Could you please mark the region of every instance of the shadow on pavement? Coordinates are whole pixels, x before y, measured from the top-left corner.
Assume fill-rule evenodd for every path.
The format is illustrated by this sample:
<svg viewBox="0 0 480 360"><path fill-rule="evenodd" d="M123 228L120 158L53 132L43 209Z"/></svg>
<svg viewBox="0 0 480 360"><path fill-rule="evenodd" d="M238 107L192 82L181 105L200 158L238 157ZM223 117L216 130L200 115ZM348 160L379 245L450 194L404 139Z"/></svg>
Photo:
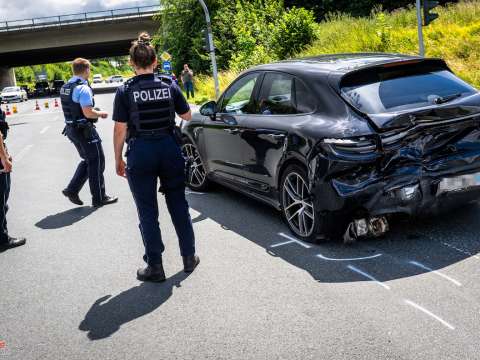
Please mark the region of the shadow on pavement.
<svg viewBox="0 0 480 360"><path fill-rule="evenodd" d="M329 283L363 281L370 280L346 266L352 266L373 276L380 281L386 281L413 276L440 269L474 256L480 252L480 242L475 234L480 233L480 224L478 220L480 209L479 204L470 204L445 214L424 218L394 218L390 224L391 229L384 238L359 241L351 246L336 242L326 242L319 244L311 244L310 249L294 242L279 246L271 246L289 242L288 238L280 236L279 232L291 237L291 233L282 220L279 213L267 206L224 188L218 187L213 192L203 196L188 195L188 200L191 208L200 213L196 218L196 222L208 218L219 224L222 231L231 231L264 248L268 255L278 257L291 264L308 272L316 281ZM222 237L221 229L218 238Z"/></svg>
<svg viewBox="0 0 480 360"><path fill-rule="evenodd" d="M122 325L148 314L154 311L167 301L172 295L174 287L181 287L181 282L190 276L182 270L162 283L144 283L123 292L112 298L110 294L97 300L92 306L79 326L79 330L87 332L87 337L91 340L98 340L106 338L118 331Z"/></svg>
<svg viewBox="0 0 480 360"><path fill-rule="evenodd" d="M42 229L57 229L65 227L70 226L82 220L97 210L96 208L88 206L84 206L70 209L69 210L45 217L34 225Z"/></svg>

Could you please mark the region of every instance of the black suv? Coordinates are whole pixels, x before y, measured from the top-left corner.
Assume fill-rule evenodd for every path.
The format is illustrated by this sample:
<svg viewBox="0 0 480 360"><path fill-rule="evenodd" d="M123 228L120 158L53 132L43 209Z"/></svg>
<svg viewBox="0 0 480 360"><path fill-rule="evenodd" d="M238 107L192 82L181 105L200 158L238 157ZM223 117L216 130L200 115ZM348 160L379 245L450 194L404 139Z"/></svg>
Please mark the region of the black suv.
<svg viewBox="0 0 480 360"><path fill-rule="evenodd" d="M347 242L363 236L378 236L388 231L388 215L398 213L413 215L440 209L444 205L457 204L480 198L480 94L471 86L455 76L443 60L388 54L347 54L288 61L255 67L241 74L222 95L218 101L205 104L191 122L182 124L184 152L189 159L188 183L192 190L204 191L212 180L271 205L281 211L290 229L303 240L314 241L323 238L343 237Z"/></svg>

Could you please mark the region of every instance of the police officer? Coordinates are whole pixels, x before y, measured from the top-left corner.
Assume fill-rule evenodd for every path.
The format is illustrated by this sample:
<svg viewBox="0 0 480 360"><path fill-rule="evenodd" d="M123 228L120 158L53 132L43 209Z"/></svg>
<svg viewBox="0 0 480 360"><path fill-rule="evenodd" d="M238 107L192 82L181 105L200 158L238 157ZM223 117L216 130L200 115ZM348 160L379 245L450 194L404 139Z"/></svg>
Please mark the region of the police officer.
<svg viewBox="0 0 480 360"><path fill-rule="evenodd" d="M5 113L0 108L0 159L1 163L0 170L0 250L8 249L24 245L26 242L26 238L12 238L8 233L6 215L8 208L7 202L9 197L11 181L10 178L10 173L12 170L12 159L8 153L8 151L4 141L7 137L8 131L8 124L6 121Z"/></svg>
<svg viewBox="0 0 480 360"><path fill-rule="evenodd" d="M117 202L118 198L105 195L105 186L103 173L105 169L105 158L100 138L93 123L100 118L107 118L108 113L95 109L93 92L88 83L90 72L90 63L87 59L78 58L73 61L72 68L74 76L62 87L60 93L61 103L65 118L66 126L63 132L75 146L82 160L68 186L61 192L73 203L80 206L84 203L79 197L79 193L88 178L94 208L99 207Z"/></svg>
<svg viewBox="0 0 480 360"><path fill-rule="evenodd" d="M157 62L155 50L150 44L150 36L146 33L142 33L137 40L133 42L130 51L130 62L135 71L136 75L117 90L114 106L113 119L115 121L114 142L117 175L127 177L138 212L141 234L145 248L144 260L148 266L137 271L137 278L142 281L165 281L165 275L162 263L162 254L164 250L158 219L157 187L160 180L167 204L179 241L185 272L192 272L199 263L199 257L195 255L194 233L185 195L185 162L174 134L175 112L184 120L191 120L191 111L179 87L169 79L154 75ZM129 144L126 152L127 164L123 160L122 153L125 141Z"/></svg>

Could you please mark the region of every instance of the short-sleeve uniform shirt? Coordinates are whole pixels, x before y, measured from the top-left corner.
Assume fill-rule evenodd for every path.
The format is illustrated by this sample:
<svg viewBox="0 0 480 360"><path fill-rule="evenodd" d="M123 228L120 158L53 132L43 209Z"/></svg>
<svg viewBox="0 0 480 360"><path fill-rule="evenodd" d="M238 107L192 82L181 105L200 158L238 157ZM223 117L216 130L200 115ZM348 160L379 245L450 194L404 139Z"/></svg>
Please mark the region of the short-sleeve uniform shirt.
<svg viewBox="0 0 480 360"><path fill-rule="evenodd" d="M114 102L114 106L112 119L116 122L126 123L130 123L130 119L129 102L128 96L125 90L125 86L121 85L117 90ZM171 94L175 109L175 112L180 115L187 113L190 109L189 105L179 87L173 82L170 86L170 94ZM154 80L154 74L145 74L143 75L138 75L137 78L144 80Z"/></svg>
<svg viewBox="0 0 480 360"><path fill-rule="evenodd" d="M79 103L81 107L90 107L94 106L93 97L93 91L88 85L87 81L82 78L78 76L74 76L67 82L73 83L81 79L81 84L76 87L73 92L72 96L72 100L77 103Z"/></svg>

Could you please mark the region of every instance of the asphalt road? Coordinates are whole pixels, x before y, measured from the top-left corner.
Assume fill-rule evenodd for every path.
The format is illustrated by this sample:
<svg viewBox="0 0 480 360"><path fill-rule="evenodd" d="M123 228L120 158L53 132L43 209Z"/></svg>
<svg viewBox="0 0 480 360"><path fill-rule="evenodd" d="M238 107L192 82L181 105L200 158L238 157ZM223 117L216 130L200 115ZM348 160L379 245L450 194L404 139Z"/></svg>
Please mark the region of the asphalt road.
<svg viewBox="0 0 480 360"><path fill-rule="evenodd" d="M33 102L19 104L19 114L9 117L12 127L8 143L15 160L9 218L10 233L29 237L27 246L0 253L0 359L319 359L480 359L480 238L480 205L471 205L438 217L413 221L400 218L391 224L392 230L385 239L359 242L351 246L335 243L308 245L293 238L274 210L220 187L207 194L188 194L201 264L191 276L184 275L175 234L160 194L162 232L166 243L165 266L169 279L163 284L139 283L135 277L136 269L142 265L142 244L137 225L137 214L126 181L114 174L111 120L102 121L98 127L103 138L107 161L106 177L107 193L120 196L120 203L94 211L89 207L73 207L61 194L79 159L74 148L62 134L62 116L57 107L35 112ZM97 96L97 103L102 109L111 110L113 94ZM88 204L89 193L86 187L80 195Z"/></svg>

